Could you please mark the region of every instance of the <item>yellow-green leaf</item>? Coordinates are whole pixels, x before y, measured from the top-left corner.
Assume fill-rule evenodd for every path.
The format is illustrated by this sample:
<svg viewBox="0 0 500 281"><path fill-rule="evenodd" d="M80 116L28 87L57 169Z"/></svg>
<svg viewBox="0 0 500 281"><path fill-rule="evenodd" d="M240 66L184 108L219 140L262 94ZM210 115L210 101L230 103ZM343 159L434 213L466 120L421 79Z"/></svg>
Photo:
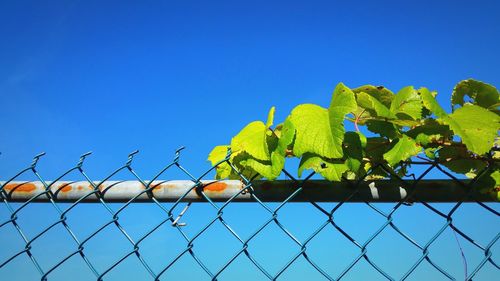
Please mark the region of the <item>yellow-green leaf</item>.
<svg viewBox="0 0 500 281"><path fill-rule="evenodd" d="M249 124L240 131L236 136L232 138L231 143L231 148L234 155L244 152L259 160L270 160L270 155L265 138L267 129L265 124L260 121L254 121Z"/></svg>
<svg viewBox="0 0 500 281"><path fill-rule="evenodd" d="M382 117L390 119L396 118L396 117L385 105L380 102L374 97L364 92L361 92L357 94L357 101L358 105L366 110L370 111L370 115L373 117Z"/></svg>
<svg viewBox="0 0 500 281"><path fill-rule="evenodd" d="M224 160L227 155L229 146L227 145L223 145L219 146L216 146L210 153L207 159L211 162L212 166L214 166L221 161ZM229 164L225 162L222 162L216 166L216 179L221 179L228 178L232 172L232 170Z"/></svg>
<svg viewBox="0 0 500 281"><path fill-rule="evenodd" d="M344 120L346 115L353 112L357 110L357 105L355 97L353 92L347 87L343 84L339 83L336 87L334 91L332 99L328 110L329 122L332 138L333 136L334 152L335 152L332 156L324 155L323 156L331 158L339 158L343 156L342 147L344 136L345 131L344 124Z"/></svg>
<svg viewBox="0 0 500 281"><path fill-rule="evenodd" d="M415 120L420 119L422 115L422 108L423 108L421 99L418 93L413 86L407 86L399 91L395 96L391 104L390 110L395 114L399 116L408 116Z"/></svg>
<svg viewBox="0 0 500 281"><path fill-rule="evenodd" d="M269 111L267 120L266 124L266 128L270 128L273 124L274 120L275 108L274 106L272 107L271 107L270 111Z"/></svg>
<svg viewBox="0 0 500 281"><path fill-rule="evenodd" d="M394 98L394 93L388 89L382 86L365 85L360 87L359 87L352 90L355 94L359 94L359 93L363 92L371 96L388 108L391 106L392 101Z"/></svg>
<svg viewBox="0 0 500 281"><path fill-rule="evenodd" d="M500 95L498 90L493 86L489 84L479 81L471 79L467 79L458 83L455 87L452 94L451 102L454 109L457 105L462 106L464 105L464 97L467 96L471 99L471 103L475 104L484 108L488 108L500 102Z"/></svg>
<svg viewBox="0 0 500 281"><path fill-rule="evenodd" d="M439 118L441 118L447 115L447 114L444 110L438 103L436 99L437 92L432 92L425 88L421 88L420 90L419 88L419 93L422 100L424 106L433 113Z"/></svg>
<svg viewBox="0 0 500 281"><path fill-rule="evenodd" d="M328 116L328 110L317 105L309 104L302 104L293 109L287 120L293 124L296 130L296 136L293 151L295 156L299 157L308 152L333 158L338 154L334 147L333 137L330 130L330 126Z"/></svg>
<svg viewBox="0 0 500 281"><path fill-rule="evenodd" d="M406 160L416 155L421 151L421 147L417 144L415 140L405 135L403 135L397 142L388 152L384 153L383 158L387 161L390 166L393 166L398 163Z"/></svg>
<svg viewBox="0 0 500 281"><path fill-rule="evenodd" d="M321 157L317 155L306 153L308 154L304 154L299 165L298 174L300 178L304 170L311 169L320 174L326 179L330 181L340 181L344 173L348 171L349 167L344 163L336 163Z"/></svg>
<svg viewBox="0 0 500 281"><path fill-rule="evenodd" d="M469 150L480 155L490 151L497 136L500 129L500 116L490 111L479 106L467 104L462 107L457 109L450 115L442 117L441 121L449 126L454 133L458 135Z"/></svg>
<svg viewBox="0 0 500 281"><path fill-rule="evenodd" d="M296 135L293 150L294 155L299 157L306 153L311 153L328 158L341 158L343 155L342 144L345 131L343 122L346 114L355 111L357 107L354 94L351 90L341 83L335 88L330 106L328 110L317 105L309 104L302 104L293 109L288 119L293 124L296 131Z"/></svg>

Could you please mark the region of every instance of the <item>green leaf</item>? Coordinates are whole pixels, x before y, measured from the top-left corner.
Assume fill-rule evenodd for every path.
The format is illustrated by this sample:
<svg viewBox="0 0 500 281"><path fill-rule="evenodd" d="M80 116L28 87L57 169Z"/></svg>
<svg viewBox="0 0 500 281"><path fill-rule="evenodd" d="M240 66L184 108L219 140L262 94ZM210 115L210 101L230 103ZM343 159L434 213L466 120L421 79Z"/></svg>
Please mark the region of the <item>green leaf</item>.
<svg viewBox="0 0 500 281"><path fill-rule="evenodd" d="M229 146L227 145L221 145L213 148L211 152L209 153L208 160L209 161L211 162L212 166L216 165L216 164L224 159L227 155Z"/></svg>
<svg viewBox="0 0 500 281"><path fill-rule="evenodd" d="M492 196L494 198L498 201L500 201L500 170L496 170L490 174L490 176L493 180L495 183L494 187L489 190L489 192Z"/></svg>
<svg viewBox="0 0 500 281"><path fill-rule="evenodd" d="M422 133L428 135L439 134L447 137L451 137L453 133L450 129L449 126L441 124L432 119L429 119L424 121L421 125L405 132L405 134L413 138L415 138L417 135Z"/></svg>
<svg viewBox="0 0 500 281"><path fill-rule="evenodd" d="M340 181L344 173L348 171L349 167L344 163L340 163L336 161L326 159L314 154L307 153L302 156L299 166L298 174L300 178L304 170L311 169L323 176L326 179L330 181Z"/></svg>
<svg viewBox="0 0 500 281"><path fill-rule="evenodd" d="M357 105L355 97L353 92L347 87L344 84L340 83L335 88L328 112L330 129L333 139L334 151L333 149L334 154L332 156L319 154L320 155L331 158L339 158L343 156L342 147L344 136L345 131L344 124L344 119L346 115L353 112L357 109Z"/></svg>
<svg viewBox="0 0 500 281"><path fill-rule="evenodd" d="M475 185L475 188L478 188L480 193L487 194L498 201L500 201L500 168L498 165L494 165L491 169L487 171L478 178Z"/></svg>
<svg viewBox="0 0 500 281"><path fill-rule="evenodd" d="M486 162L480 160L472 159L472 155L463 147L455 147L447 146L441 148L438 153L442 164L453 172L463 174L470 178L474 178L477 174L477 173L485 168L487 164Z"/></svg>
<svg viewBox="0 0 500 281"><path fill-rule="evenodd" d="M364 134L360 132L356 132L357 136L358 135L361 145L362 149L366 148L367 144L367 138Z"/></svg>
<svg viewBox="0 0 500 281"><path fill-rule="evenodd" d="M222 145L220 146L216 146L210 153L207 159L211 162L212 166L214 166L221 161L224 160L227 155L228 150L229 146L227 145ZM216 179L221 179L228 178L232 172L232 170L230 166L227 162L222 162L215 168L216 170Z"/></svg>
<svg viewBox="0 0 500 281"><path fill-rule="evenodd" d="M362 134L358 132L346 132L345 134L343 147L344 149L344 156L348 158L352 158L360 160L363 158L364 154L362 142L364 138L365 145L366 147L366 137Z"/></svg>
<svg viewBox="0 0 500 281"><path fill-rule="evenodd" d="M415 120L420 119L422 115L422 111L423 107L422 102L420 96L416 90L411 85L400 90L395 96L391 104L390 109L392 112L398 116L408 116Z"/></svg>
<svg viewBox="0 0 500 281"><path fill-rule="evenodd" d="M309 104L302 104L293 109L288 119L294 126L296 131L296 135L293 150L294 155L299 157L306 153L311 153L328 158L340 158L343 156L342 145L345 130L343 123L345 115L357 109L357 107L353 93L341 83L335 89L330 106L328 110L317 105Z"/></svg>
<svg viewBox="0 0 500 281"><path fill-rule="evenodd" d="M250 169L256 173L270 180L274 180L277 176L273 171L271 162L269 161L260 161L256 159L252 158L248 158L240 161L240 165L241 165L247 169Z"/></svg>
<svg viewBox="0 0 500 281"><path fill-rule="evenodd" d="M274 180L280 175L285 163L286 151L288 147L293 141L295 130L292 123L288 120L281 126L280 133L280 138L274 135L268 136L267 139L268 146L271 151L271 155L270 160L265 161L256 159L247 154L246 157L240 157L239 163L244 169L252 171L270 180Z"/></svg>
<svg viewBox="0 0 500 281"><path fill-rule="evenodd" d="M344 155L347 159L345 163L348 167L351 172L356 173L358 172L361 166L361 163L364 156L364 147L366 147L366 137L362 133L358 132L346 132L345 134L343 147ZM354 179L355 177L355 173L351 178Z"/></svg>
<svg viewBox="0 0 500 281"><path fill-rule="evenodd" d="M286 120L281 130L281 135L278 141L276 149L272 151L271 156L271 161L272 165L271 170L272 177L268 177L268 179L273 179L278 177L284 167L286 154L289 145L291 145L294 139L295 135L295 129L293 125L290 121Z"/></svg>
<svg viewBox="0 0 500 281"><path fill-rule="evenodd" d="M419 94L422 100L423 105L430 111L435 114L438 118L442 118L448 114L444 111L444 110L438 103L436 99L437 92L431 92L427 89L426 88L422 88L420 89L419 90Z"/></svg>
<svg viewBox="0 0 500 281"><path fill-rule="evenodd" d="M386 88L382 86L365 85L360 87L359 87L352 90L355 94L359 94L359 93L363 92L371 96L386 107L389 108L391 105L393 98L394 100L394 96L393 92Z"/></svg>
<svg viewBox="0 0 500 281"><path fill-rule="evenodd" d="M273 107L275 106L271 107L270 111L269 111L267 120L266 124L266 128L270 128L273 125L275 112L275 107Z"/></svg>
<svg viewBox="0 0 500 281"><path fill-rule="evenodd" d="M498 170L495 171L490 174L490 177L494 179L495 181L496 186L500 186L500 171Z"/></svg>
<svg viewBox="0 0 500 281"><path fill-rule="evenodd" d="M364 179L365 181L374 180L378 180L383 179L390 176L384 169L379 166L376 166L376 164L371 162L366 162L363 168L365 172Z"/></svg>
<svg viewBox="0 0 500 281"><path fill-rule="evenodd" d="M384 178L388 176L387 172L378 165L385 161L384 160L383 155L388 151L392 144L386 138L378 137L371 137L367 139L367 143L365 151L366 157L369 157L369 162L365 163L363 169L371 172L364 178L367 180L374 180Z"/></svg>
<svg viewBox="0 0 500 281"><path fill-rule="evenodd" d="M442 139L442 135L438 134L434 134L428 135L429 134L419 133L415 138L416 143L422 146L426 146L429 144L434 143L441 140Z"/></svg>
<svg viewBox="0 0 500 281"><path fill-rule="evenodd" d="M394 165L402 161L404 161L416 155L421 151L421 147L417 144L415 140L405 135L403 135L391 149L383 155L384 158L392 168Z"/></svg>
<svg viewBox="0 0 500 281"><path fill-rule="evenodd" d="M240 131L236 136L232 138L231 143L231 147L234 156L240 153L245 152L249 154L253 157L259 160L270 160L270 156L266 140L266 133L267 129L265 124L260 121L254 121L249 124Z"/></svg>
<svg viewBox="0 0 500 281"><path fill-rule="evenodd" d="M334 143L330 128L327 109L321 107L317 105L309 104L302 104L293 109L287 120L293 124L296 130L296 136L293 149L293 152L295 156L299 157L308 152L333 158L334 156L338 154L334 148Z"/></svg>
<svg viewBox="0 0 500 281"><path fill-rule="evenodd" d="M352 90L355 95L358 107L353 113L355 117L355 120L353 119L350 121L356 121L360 125L364 125L366 121L371 120L374 118L396 118L389 109L391 103L393 99L394 95L391 91L381 86L376 87L371 85L366 85Z"/></svg>
<svg viewBox="0 0 500 281"><path fill-rule="evenodd" d="M293 124L293 123L286 119L282 127L279 140L278 139L278 144L276 148L273 152L275 152L281 155L285 156L288 146L291 145L294 139L295 135L295 128Z"/></svg>
<svg viewBox="0 0 500 281"><path fill-rule="evenodd" d="M401 126L412 127L420 125L420 121L416 120L406 119L395 119L391 120L388 120L386 121L396 125Z"/></svg>
<svg viewBox="0 0 500 281"><path fill-rule="evenodd" d="M399 134L398 130L393 123L377 120L371 120L367 122L366 123L367 129L372 132L388 138L392 139L396 138Z"/></svg>
<svg viewBox="0 0 500 281"><path fill-rule="evenodd" d="M396 117L385 105L380 102L374 97L366 93L362 92L361 92L357 94L357 100L358 106L362 107L364 109L369 111L371 116L377 117L381 117L391 119L397 118Z"/></svg>
<svg viewBox="0 0 500 281"><path fill-rule="evenodd" d="M430 159L435 159L436 157L436 155L435 155L439 148L438 146L438 148L434 147L429 147L431 148L425 148L424 151L425 155Z"/></svg>
<svg viewBox="0 0 500 281"><path fill-rule="evenodd" d="M464 105L464 97L467 96L471 99L473 104L480 106L484 108L488 108L500 102L500 95L497 89L493 86L489 84L479 81L470 79L459 82L456 86L453 91L451 100L453 110L457 105L462 106Z"/></svg>
<svg viewBox="0 0 500 281"><path fill-rule="evenodd" d="M236 169L238 170L239 174L233 172L229 177L229 179L240 179L240 174L248 179L259 179L263 176L260 172L256 171L257 168L252 167L252 161L264 164L265 165L269 163L269 161L264 161L258 160L254 158L246 152L242 152L236 155L233 154L231 155L233 158L231 162Z"/></svg>
<svg viewBox="0 0 500 281"><path fill-rule="evenodd" d="M424 105L422 109L422 119L430 117L432 113L431 112L428 108L426 108L424 104L422 105ZM420 96L422 91L426 91L429 92L428 88L422 87L417 90ZM431 96L432 95L435 97L437 94L437 92L433 91L435 92L431 92ZM422 102L423 104L423 101Z"/></svg>
<svg viewBox="0 0 500 281"><path fill-rule="evenodd" d="M452 129L454 133L458 135L469 150L477 154L481 155L489 151L492 147L495 139L498 135L498 130L500 130L500 116L497 115L479 106L467 104L456 110L448 116L442 117L441 121L446 124Z"/></svg>
<svg viewBox="0 0 500 281"><path fill-rule="evenodd" d="M431 119L425 121L422 125L408 131L404 134L414 139L421 145L425 146L431 143L433 143L441 140L450 139L453 133L447 125L443 125Z"/></svg>
<svg viewBox="0 0 500 281"><path fill-rule="evenodd" d="M383 160L383 154L388 151L391 146L391 143L386 138L380 137L369 137L367 140L366 151L366 155L376 162L382 162Z"/></svg>

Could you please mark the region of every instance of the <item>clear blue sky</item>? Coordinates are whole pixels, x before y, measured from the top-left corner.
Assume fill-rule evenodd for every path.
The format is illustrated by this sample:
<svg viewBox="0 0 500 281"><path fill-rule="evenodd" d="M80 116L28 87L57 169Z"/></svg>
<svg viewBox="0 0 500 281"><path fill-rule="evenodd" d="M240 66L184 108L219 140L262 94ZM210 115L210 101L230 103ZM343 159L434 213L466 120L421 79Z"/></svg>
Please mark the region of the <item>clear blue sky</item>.
<svg viewBox="0 0 500 281"><path fill-rule="evenodd" d="M471 77L499 86L500 4L496 1L305 1L272 2L268 1L229 2L211 1L133 1L1 1L0 9L0 179L6 179L31 162L32 156L44 150L47 154L40 163L41 175L50 180L75 164L80 154L90 150L94 152L85 166L92 179L100 179L125 161L128 153L136 149L141 150L134 165L144 178L149 178L172 158L174 150L180 146L187 146L182 163L196 176L209 167L205 157L213 146L226 143L248 122L265 118L270 105L277 106L277 119L283 120L291 109L299 103L314 103L327 106L334 86L340 81L352 87L368 84L384 85L394 91L406 85L425 86L438 91L441 103L448 109L451 90L456 82ZM479 236L493 237L498 228L476 231ZM461 274L460 259L449 269ZM9 279L14 281L16 268L9 268ZM37 206L44 215L49 210ZM456 257L456 244L450 245ZM3 206L1 218L8 214ZM489 274L499 274L490 268ZM85 207L92 215L93 208Z"/></svg>

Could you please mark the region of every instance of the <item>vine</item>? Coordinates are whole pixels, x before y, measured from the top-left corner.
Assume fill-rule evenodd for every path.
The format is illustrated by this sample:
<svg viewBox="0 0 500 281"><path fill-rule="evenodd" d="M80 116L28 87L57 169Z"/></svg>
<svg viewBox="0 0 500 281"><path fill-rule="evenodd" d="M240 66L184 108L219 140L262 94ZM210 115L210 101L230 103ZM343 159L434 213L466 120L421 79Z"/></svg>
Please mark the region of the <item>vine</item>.
<svg viewBox="0 0 500 281"><path fill-rule="evenodd" d="M216 179L239 179L238 175L225 160L229 149L231 149L229 160L245 177L275 180L281 173L287 157L301 158L298 171L299 178L304 170L312 169L330 182L363 177L367 180L389 178L388 172L378 167L381 162L398 175L405 175L411 158L418 158L438 162L454 172L472 178L487 167L486 175L479 178L481 185L487 187L484 191L499 198L500 176L500 139L498 133L500 129L500 96L498 90L491 85L471 79L458 82L451 95L452 111L449 115L436 101L437 92L422 88L416 89L412 86L405 87L395 94L386 87L367 85L352 89L340 83L335 87L329 108L311 104L302 104L295 107L284 121L273 127L275 108L270 109L266 123L259 121L251 122L232 138L229 145L216 146L209 155L208 159L216 168ZM354 122L355 132L345 131L344 121ZM367 127L366 136L360 130L361 125Z"/></svg>

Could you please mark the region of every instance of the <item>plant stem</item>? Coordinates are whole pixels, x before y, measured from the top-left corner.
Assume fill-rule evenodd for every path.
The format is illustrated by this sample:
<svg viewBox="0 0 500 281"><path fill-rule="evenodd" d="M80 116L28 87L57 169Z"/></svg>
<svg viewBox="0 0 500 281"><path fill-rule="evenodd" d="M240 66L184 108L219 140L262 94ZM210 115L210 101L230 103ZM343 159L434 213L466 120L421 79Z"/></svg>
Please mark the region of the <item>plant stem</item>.
<svg viewBox="0 0 500 281"><path fill-rule="evenodd" d="M367 109L363 109L361 113L360 114L356 116L354 123L356 131L359 133L360 131L358 125L359 120L362 115L366 110Z"/></svg>

